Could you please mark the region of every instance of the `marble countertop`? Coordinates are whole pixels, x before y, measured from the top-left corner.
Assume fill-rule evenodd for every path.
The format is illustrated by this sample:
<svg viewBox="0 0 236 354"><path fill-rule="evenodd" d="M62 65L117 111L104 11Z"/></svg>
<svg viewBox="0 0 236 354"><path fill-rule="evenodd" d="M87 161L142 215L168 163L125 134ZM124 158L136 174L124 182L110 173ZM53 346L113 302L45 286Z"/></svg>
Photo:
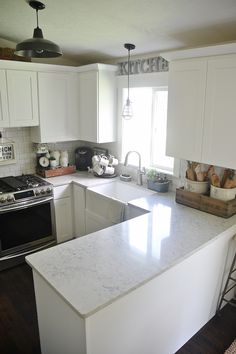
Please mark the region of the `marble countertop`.
<svg viewBox="0 0 236 354"><path fill-rule="evenodd" d="M225 234L234 236L236 229L236 215L228 219L217 217L176 203L174 193L156 194L152 196L133 201L129 204L151 211L146 214L102 230L25 257L27 261L82 317L87 317L150 280L164 272L209 243ZM76 181L74 175L66 180Z"/></svg>
<svg viewBox="0 0 236 354"><path fill-rule="evenodd" d="M115 178L104 178L96 177L92 174L87 172L88 171L78 171L72 174L71 174L54 177L46 178L44 178L46 181L52 184L56 187L57 186L73 183L75 183L83 187L92 187L98 185L104 184L105 183L109 183L115 180Z"/></svg>

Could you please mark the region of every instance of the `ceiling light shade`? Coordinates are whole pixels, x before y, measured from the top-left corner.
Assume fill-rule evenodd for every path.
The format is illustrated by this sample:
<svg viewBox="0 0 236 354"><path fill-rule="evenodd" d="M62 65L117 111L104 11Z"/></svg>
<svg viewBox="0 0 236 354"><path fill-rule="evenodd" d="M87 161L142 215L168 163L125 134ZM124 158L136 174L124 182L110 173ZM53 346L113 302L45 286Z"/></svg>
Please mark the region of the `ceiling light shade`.
<svg viewBox="0 0 236 354"><path fill-rule="evenodd" d="M59 46L53 42L43 38L43 34L42 30L38 26L38 10L41 10L45 8L44 4L38 1L29 1L29 5L36 10L37 26L34 30L33 37L17 44L15 52L15 55L20 56L28 57L43 58L49 58L61 56L62 52Z"/></svg>
<svg viewBox="0 0 236 354"><path fill-rule="evenodd" d="M128 94L125 105L124 105L122 113L123 118L127 120L131 119L133 115L132 102L130 101L129 94L129 84L130 66L130 50L136 49L134 44L125 43L124 46L128 51Z"/></svg>

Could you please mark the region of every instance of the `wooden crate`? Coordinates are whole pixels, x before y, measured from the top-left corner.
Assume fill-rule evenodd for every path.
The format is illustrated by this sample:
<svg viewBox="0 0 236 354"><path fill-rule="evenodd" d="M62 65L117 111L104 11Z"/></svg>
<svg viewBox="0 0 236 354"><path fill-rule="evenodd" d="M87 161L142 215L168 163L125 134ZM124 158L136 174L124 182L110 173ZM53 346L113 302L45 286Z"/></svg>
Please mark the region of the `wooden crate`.
<svg viewBox="0 0 236 354"><path fill-rule="evenodd" d="M184 190L184 187L176 189L176 202L196 209L221 217L228 218L235 214L236 214L236 199L228 201L224 201L212 198L207 195L203 195L196 193Z"/></svg>
<svg viewBox="0 0 236 354"><path fill-rule="evenodd" d="M46 178L52 177L65 175L68 174L75 173L76 171L76 166L74 165L69 165L71 166L64 167L60 167L53 169L41 170L43 169L37 169L37 174L38 174L43 177Z"/></svg>

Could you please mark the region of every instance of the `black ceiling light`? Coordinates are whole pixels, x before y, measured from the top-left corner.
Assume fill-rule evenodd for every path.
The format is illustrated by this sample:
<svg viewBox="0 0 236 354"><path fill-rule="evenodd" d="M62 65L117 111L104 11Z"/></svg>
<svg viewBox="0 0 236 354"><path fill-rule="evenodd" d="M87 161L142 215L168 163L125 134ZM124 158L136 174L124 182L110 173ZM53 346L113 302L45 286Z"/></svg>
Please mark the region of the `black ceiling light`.
<svg viewBox="0 0 236 354"><path fill-rule="evenodd" d="M132 118L133 115L132 104L129 97L129 84L130 66L130 51L136 48L134 44L125 43L124 46L128 51L128 94L125 105L124 106L122 114L123 118L127 120Z"/></svg>
<svg viewBox="0 0 236 354"><path fill-rule="evenodd" d="M61 56L62 52L59 46L51 41L47 40L43 38L43 34L41 28L38 27L38 10L42 10L46 7L44 4L38 1L29 1L29 5L36 10L37 26L34 30L33 37L17 44L15 52L15 55L19 56L39 58L49 58Z"/></svg>

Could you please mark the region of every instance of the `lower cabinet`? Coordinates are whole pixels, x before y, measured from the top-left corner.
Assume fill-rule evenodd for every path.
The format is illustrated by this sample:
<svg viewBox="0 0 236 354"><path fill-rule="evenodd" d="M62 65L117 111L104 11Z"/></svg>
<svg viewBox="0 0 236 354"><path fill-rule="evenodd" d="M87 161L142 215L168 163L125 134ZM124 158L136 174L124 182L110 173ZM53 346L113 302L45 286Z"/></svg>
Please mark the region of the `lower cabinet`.
<svg viewBox="0 0 236 354"><path fill-rule="evenodd" d="M82 236L86 234L85 227L85 188L75 184L73 184L73 188L74 206L74 223L75 233L75 237L78 237Z"/></svg>
<svg viewBox="0 0 236 354"><path fill-rule="evenodd" d="M62 186L54 187L54 203L55 209L56 229L57 243L59 243L72 239L74 235L73 220L72 202L71 191L71 185L64 185Z"/></svg>

